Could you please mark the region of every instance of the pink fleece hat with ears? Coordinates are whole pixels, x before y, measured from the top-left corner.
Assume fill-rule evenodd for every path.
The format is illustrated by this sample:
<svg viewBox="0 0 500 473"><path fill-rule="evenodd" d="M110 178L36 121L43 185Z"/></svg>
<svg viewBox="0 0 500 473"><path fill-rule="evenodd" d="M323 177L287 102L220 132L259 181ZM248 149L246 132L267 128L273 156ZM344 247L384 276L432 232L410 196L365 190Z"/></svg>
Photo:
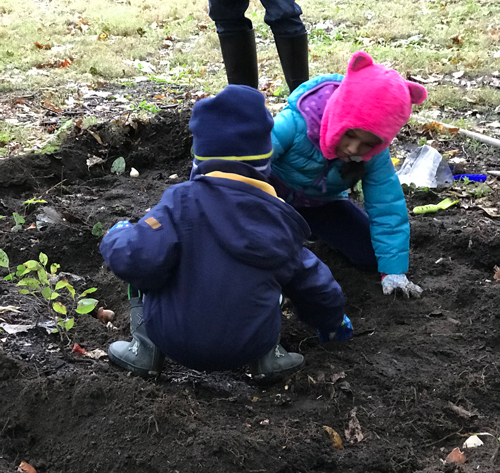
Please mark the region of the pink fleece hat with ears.
<svg viewBox="0 0 500 473"><path fill-rule="evenodd" d="M359 51L354 54L349 63L347 73L337 90L333 93L326 105L321 122L320 135L320 147L325 159L333 159L337 157L336 149L343 135L347 130L356 128L371 132L383 139L383 143L374 147L370 152L362 156L365 162L388 147L400 130L408 122L412 108L412 104L421 104L427 96L425 88L418 84L407 81L401 77L399 73L380 64L375 64L371 56L365 52Z"/></svg>

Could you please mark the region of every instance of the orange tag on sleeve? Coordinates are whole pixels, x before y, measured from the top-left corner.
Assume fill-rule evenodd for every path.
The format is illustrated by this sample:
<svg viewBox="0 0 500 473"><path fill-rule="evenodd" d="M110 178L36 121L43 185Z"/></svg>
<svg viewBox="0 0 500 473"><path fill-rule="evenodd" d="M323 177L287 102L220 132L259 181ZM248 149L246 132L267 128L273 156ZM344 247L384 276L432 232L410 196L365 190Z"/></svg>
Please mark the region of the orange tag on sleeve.
<svg viewBox="0 0 500 473"><path fill-rule="evenodd" d="M161 227L161 223L153 217L151 217L147 219L146 218L145 223L146 223L154 229L160 228Z"/></svg>

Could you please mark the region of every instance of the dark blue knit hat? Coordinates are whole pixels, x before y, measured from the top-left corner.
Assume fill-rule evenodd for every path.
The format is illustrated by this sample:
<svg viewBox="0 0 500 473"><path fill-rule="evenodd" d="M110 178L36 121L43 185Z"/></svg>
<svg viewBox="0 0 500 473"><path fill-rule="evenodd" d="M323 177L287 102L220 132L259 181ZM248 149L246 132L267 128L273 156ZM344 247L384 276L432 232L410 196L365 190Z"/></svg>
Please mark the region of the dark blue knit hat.
<svg viewBox="0 0 500 473"><path fill-rule="evenodd" d="M272 150L271 133L274 123L273 118L265 106L264 96L257 90L248 86L231 84L214 97L201 100L194 105L190 122L190 128L193 134L194 166L209 159L219 159L243 162L251 165L259 171L265 174L269 172Z"/></svg>

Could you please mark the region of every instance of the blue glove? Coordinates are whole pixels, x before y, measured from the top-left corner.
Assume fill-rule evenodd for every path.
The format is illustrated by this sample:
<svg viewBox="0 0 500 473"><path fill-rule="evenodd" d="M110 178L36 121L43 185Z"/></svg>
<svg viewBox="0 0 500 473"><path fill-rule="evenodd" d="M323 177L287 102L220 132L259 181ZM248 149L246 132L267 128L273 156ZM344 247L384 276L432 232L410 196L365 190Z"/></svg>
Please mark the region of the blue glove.
<svg viewBox="0 0 500 473"><path fill-rule="evenodd" d="M382 275L382 287L384 295L388 295L398 291L402 291L406 298L414 297L419 298L423 292L422 288L412 282L408 280L405 274L388 274L386 275Z"/></svg>
<svg viewBox="0 0 500 473"><path fill-rule="evenodd" d="M123 220L125 221L121 221L112 226L108 231L108 233L116 229L118 229L132 226L128 220Z"/></svg>
<svg viewBox="0 0 500 473"><path fill-rule="evenodd" d="M344 314L343 321L337 330L333 332L323 332L318 330L318 336L321 343L325 343L331 341L338 341L338 342L347 340L352 337L353 333L353 329L352 324L349 318Z"/></svg>

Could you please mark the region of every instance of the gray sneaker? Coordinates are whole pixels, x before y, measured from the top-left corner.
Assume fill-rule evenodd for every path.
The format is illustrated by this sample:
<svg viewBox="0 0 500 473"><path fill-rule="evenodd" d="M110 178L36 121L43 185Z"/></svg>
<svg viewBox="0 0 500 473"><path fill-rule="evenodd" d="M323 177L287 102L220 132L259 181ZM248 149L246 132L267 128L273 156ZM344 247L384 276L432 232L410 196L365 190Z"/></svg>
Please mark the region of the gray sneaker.
<svg viewBox="0 0 500 473"><path fill-rule="evenodd" d="M254 381L260 384L265 384L272 383L280 379L297 371L302 368L305 362L304 358L301 354L295 353L289 353L278 343L270 352L249 365L250 372Z"/></svg>

